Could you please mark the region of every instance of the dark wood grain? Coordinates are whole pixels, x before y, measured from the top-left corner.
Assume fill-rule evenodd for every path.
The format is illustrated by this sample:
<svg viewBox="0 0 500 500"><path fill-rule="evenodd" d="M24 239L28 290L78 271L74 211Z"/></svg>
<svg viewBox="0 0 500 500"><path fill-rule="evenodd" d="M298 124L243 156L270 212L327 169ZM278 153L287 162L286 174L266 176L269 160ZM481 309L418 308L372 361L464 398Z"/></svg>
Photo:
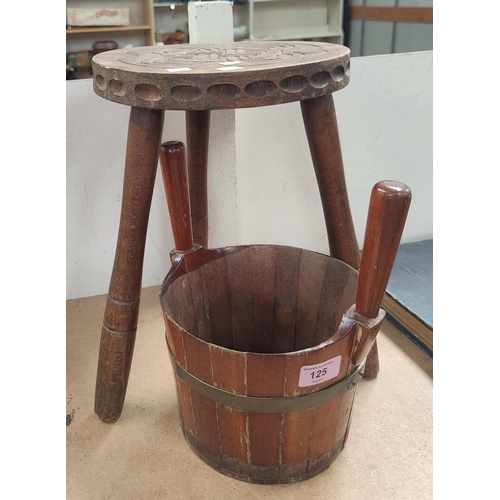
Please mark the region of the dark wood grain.
<svg viewBox="0 0 500 500"><path fill-rule="evenodd" d="M210 344L204 341L200 341L195 337L191 335L187 335L183 332L181 332L182 340L184 346L186 359L186 367L189 372L199 379L207 383L212 383L213 379L210 351Z"/></svg>
<svg viewBox="0 0 500 500"><path fill-rule="evenodd" d="M405 224L411 201L411 192L408 186L400 182L392 181L381 181L376 184L372 190L366 227L356 301L356 312L368 318L375 318L378 314L390 276Z"/></svg>
<svg viewBox="0 0 500 500"><path fill-rule="evenodd" d="M282 428L282 446L281 455L283 463L296 464L305 463L306 467L303 473L307 472L307 462L310 455L310 447L311 429L313 428L316 409L312 409L303 411L290 413L284 416Z"/></svg>
<svg viewBox="0 0 500 500"><path fill-rule="evenodd" d="M248 463L249 443L247 431L247 417L246 412L229 408L223 405L217 404L217 418L220 431L220 447L222 456L229 457L235 461Z"/></svg>
<svg viewBox="0 0 500 500"><path fill-rule="evenodd" d="M182 297L180 294L170 294L169 299L172 308L176 310L178 318L183 324L185 329L203 340L212 341L211 335L205 335L204 332L210 328L205 327L198 314L196 307L199 300L198 298L201 286L198 278L199 272L195 272L188 275L184 274L178 278L183 291Z"/></svg>
<svg viewBox="0 0 500 500"><path fill-rule="evenodd" d="M246 412L227 407L217 403L217 415L219 430L220 442L223 464L223 468L229 469L233 466L239 470L243 469L248 475L248 467L243 467L242 463L248 464L249 443ZM247 366L246 353L239 352L228 349L221 349L215 345L210 345L210 351L214 385L230 392L247 395L247 381L246 372Z"/></svg>
<svg viewBox="0 0 500 500"><path fill-rule="evenodd" d="M363 377L366 379L371 379L375 378L378 374L380 370L379 358L378 351L378 347L377 343L376 338L366 358L366 360Z"/></svg>
<svg viewBox="0 0 500 500"><path fill-rule="evenodd" d="M249 448L250 464L258 466L266 466L272 469L278 465L281 445L280 438L283 416L279 414L267 414L248 412ZM271 357L247 352L247 391L248 395L268 397L282 397L284 392L285 368L286 360L285 356L275 356ZM259 477L261 470L253 468L253 475ZM265 479L266 475L259 478Z"/></svg>
<svg viewBox="0 0 500 500"><path fill-rule="evenodd" d="M274 397L279 397L284 396L286 356L271 356L253 353L247 353L247 394L251 396Z"/></svg>
<svg viewBox="0 0 500 500"><path fill-rule="evenodd" d="M389 279L404 228L411 201L411 192L408 186L400 182L392 181L381 181L373 187L371 195L363 248L356 300L356 313L367 318L376 318L379 312ZM372 344L377 331L371 331L365 330L363 334L356 355L356 360L360 360L367 351L367 346ZM365 370L365 378L373 378L377 373L379 368L369 356ZM376 343L373 348L377 349Z"/></svg>
<svg viewBox="0 0 500 500"><path fill-rule="evenodd" d="M189 275L189 286L192 291L192 304L193 321L196 325L195 329L189 331L203 340L209 342L213 341L213 333L211 326L209 311L209 299L208 284L206 280L206 270L200 267L191 271ZM189 300L189 297L183 295L185 299ZM184 325L187 329L189 325Z"/></svg>
<svg viewBox="0 0 500 500"><path fill-rule="evenodd" d="M297 301L295 341L294 349L298 350L318 344L316 327L318 316L318 307L321 300L321 295L328 258L319 253L302 251L301 257L297 287Z"/></svg>
<svg viewBox="0 0 500 500"><path fill-rule="evenodd" d="M116 250L102 330L96 384L94 410L102 421L111 423L117 421L123 408L132 359L138 318L145 244L149 215L163 126L164 111L131 108L129 124L125 165L121 214Z"/></svg>
<svg viewBox="0 0 500 500"><path fill-rule="evenodd" d="M253 321L254 352L261 353L265 353L274 352L275 299L276 293L275 289L276 275L276 250L275 246L259 247L255 246L251 248L250 260L252 271L252 299Z"/></svg>
<svg viewBox="0 0 500 500"><path fill-rule="evenodd" d="M231 296L226 258L213 260L210 265L204 266L205 277L204 281L206 285L208 300L210 323L210 327L212 334L212 341L221 347L233 348L233 336L231 314Z"/></svg>
<svg viewBox="0 0 500 500"><path fill-rule="evenodd" d="M194 435L196 435L196 431L194 419L194 415L190 389L176 374L175 376L177 395L178 406L180 418L183 426L185 428Z"/></svg>
<svg viewBox="0 0 500 500"><path fill-rule="evenodd" d="M247 379L246 374L247 364L246 353L228 349L221 349L215 345L210 345L210 354L212 362L213 377L214 385L231 392L247 395Z"/></svg>
<svg viewBox="0 0 500 500"><path fill-rule="evenodd" d="M194 111L186 110L186 119L187 151L190 205L191 207L191 217L193 229L193 239L196 244L206 247L208 246L208 206L207 183L208 154L211 112L208 110Z"/></svg>
<svg viewBox="0 0 500 500"><path fill-rule="evenodd" d="M366 379L371 379L375 378L378 374L380 370L380 364L378 352L378 348L376 338L371 349L367 355L363 377Z"/></svg>
<svg viewBox="0 0 500 500"><path fill-rule="evenodd" d="M323 342L331 338L337 329L342 319L344 312L352 304L342 304L334 308L330 306L331 302L331 297L348 297L350 294L344 294L346 287L349 283L349 278L357 275L346 265L341 265L337 260L331 259L327 259L321 292L317 307L318 311L314 335L317 343Z"/></svg>
<svg viewBox="0 0 500 500"><path fill-rule="evenodd" d="M191 395L195 425L196 429L197 448L199 453L205 456L214 464L218 466L222 466L222 458L220 450L220 439L217 415L216 403L191 389Z"/></svg>
<svg viewBox="0 0 500 500"><path fill-rule="evenodd" d="M342 399L342 397L339 397L317 408L316 409L314 421L311 434L312 434L310 455L313 457L319 457L330 451L335 444L335 436L336 430L339 425L339 411Z"/></svg>
<svg viewBox="0 0 500 500"><path fill-rule="evenodd" d="M277 468L279 462L280 446L280 435L282 423L282 414L277 414L248 413L249 423L250 459L252 465L273 467Z"/></svg>
<svg viewBox="0 0 500 500"><path fill-rule="evenodd" d="M332 95L327 95L322 97L301 101L302 114L322 203L330 251L330 255L343 261L355 269L359 269L360 255L352 219L345 178L339 133Z"/></svg>
<svg viewBox="0 0 500 500"><path fill-rule="evenodd" d="M274 348L274 352L289 352L294 350L295 339L297 302L297 287L302 249L298 248L282 246L276 249L275 295Z"/></svg>
<svg viewBox="0 0 500 500"><path fill-rule="evenodd" d="M178 141L165 142L161 145L160 156L161 169L170 217L176 251L187 251L193 249L193 242L190 205L186 161L185 147L183 143Z"/></svg>
<svg viewBox="0 0 500 500"><path fill-rule="evenodd" d="M254 352L256 348L254 341L253 320L253 304L252 273L250 267L244 265L245 260L250 259L251 249L246 247L243 251L229 254L226 258L231 296L231 316L233 336L233 349L237 350Z"/></svg>

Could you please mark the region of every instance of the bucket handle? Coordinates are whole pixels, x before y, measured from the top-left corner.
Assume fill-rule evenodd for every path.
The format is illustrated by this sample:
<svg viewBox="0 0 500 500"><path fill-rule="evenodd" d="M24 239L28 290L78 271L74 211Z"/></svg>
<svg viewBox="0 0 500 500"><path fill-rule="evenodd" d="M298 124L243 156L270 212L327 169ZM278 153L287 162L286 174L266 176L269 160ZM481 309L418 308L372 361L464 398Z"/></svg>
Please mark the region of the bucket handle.
<svg viewBox="0 0 500 500"><path fill-rule="evenodd" d="M160 163L174 240L175 246L175 250L171 252L171 256L172 262L176 255L183 254L194 250L199 247L194 245L193 241L190 204L187 172L185 147L183 143L179 141L169 141L161 144L160 153Z"/></svg>
<svg viewBox="0 0 500 500"><path fill-rule="evenodd" d="M374 342L384 316L380 309L395 259L403 231L411 200L411 190L405 183L394 181L379 181L372 189L365 233L357 290L356 303L346 314L359 324L362 334L353 356L353 362L356 367L364 361ZM201 248L193 242L185 147L181 141L163 142L160 149L160 162L176 250L171 251L172 264L175 258Z"/></svg>
<svg viewBox="0 0 500 500"><path fill-rule="evenodd" d="M381 322L377 321L377 326L369 327L375 318L383 319L380 309L393 266L404 228L412 197L410 188L405 183L387 180L378 182L372 189L367 220L359 274L356 302L352 317L361 325L362 335L353 357L353 362L355 366L361 363L367 356L373 344Z"/></svg>

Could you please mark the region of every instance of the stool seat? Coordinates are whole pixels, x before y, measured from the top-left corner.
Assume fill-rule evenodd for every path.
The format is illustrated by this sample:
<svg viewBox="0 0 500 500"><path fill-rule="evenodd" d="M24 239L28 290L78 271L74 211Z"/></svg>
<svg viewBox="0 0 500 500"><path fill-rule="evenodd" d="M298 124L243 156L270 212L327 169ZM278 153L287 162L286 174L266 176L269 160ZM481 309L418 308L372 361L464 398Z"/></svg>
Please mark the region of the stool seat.
<svg viewBox="0 0 500 500"><path fill-rule="evenodd" d="M285 103L327 95L343 88L349 83L350 50L346 47L329 43L295 42L245 42L225 44L174 45L142 47L107 51L94 56L92 65L94 76L94 90L99 96L114 102L140 108L170 110L208 110L241 108L263 106Z"/></svg>

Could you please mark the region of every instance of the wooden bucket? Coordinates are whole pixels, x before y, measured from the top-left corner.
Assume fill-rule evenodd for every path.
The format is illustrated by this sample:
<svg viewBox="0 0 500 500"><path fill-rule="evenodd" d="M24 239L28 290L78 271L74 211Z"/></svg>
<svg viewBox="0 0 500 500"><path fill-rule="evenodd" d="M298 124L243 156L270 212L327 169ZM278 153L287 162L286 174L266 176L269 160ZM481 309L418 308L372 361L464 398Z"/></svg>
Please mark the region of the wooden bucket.
<svg viewBox="0 0 500 500"><path fill-rule="evenodd" d="M172 253L172 267L161 288L160 296L166 328L166 337L175 377L181 426L186 440L201 459L220 472L237 479L257 483L286 483L305 480L327 469L344 447L348 434L356 385L361 378L364 363L384 316L380 303L388 281L374 288L375 280L362 270L367 269L364 251L360 274L340 260L300 248L272 245L253 245L208 249L192 244L183 144L175 142L162 144L161 159L176 248ZM398 218L399 237L393 230L391 245L398 247L409 201ZM392 269L391 257L375 252L385 264L379 267ZM362 314L359 302L372 309L371 316ZM362 279L367 293L361 293Z"/></svg>

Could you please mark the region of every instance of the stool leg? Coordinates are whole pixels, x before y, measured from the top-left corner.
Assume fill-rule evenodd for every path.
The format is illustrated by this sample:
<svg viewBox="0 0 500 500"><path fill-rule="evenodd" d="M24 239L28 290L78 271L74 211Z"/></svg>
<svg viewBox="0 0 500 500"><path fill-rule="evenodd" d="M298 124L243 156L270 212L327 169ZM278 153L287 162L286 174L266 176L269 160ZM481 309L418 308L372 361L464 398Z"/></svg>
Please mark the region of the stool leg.
<svg viewBox="0 0 500 500"><path fill-rule="evenodd" d="M341 149L332 94L301 101L301 106L303 118L321 198L325 219L330 251L330 255L343 261L355 269L359 268L360 262L360 255L351 215L345 180Z"/></svg>
<svg viewBox="0 0 500 500"><path fill-rule="evenodd" d="M164 111L132 108L129 122L121 213L116 251L102 328L95 396L94 410L101 420L109 423L116 422L121 414L127 387L135 340L138 318L145 244L149 214L153 191L163 127Z"/></svg>
<svg viewBox="0 0 500 500"><path fill-rule="evenodd" d="M379 362L377 342L376 339L373 345L367 356L366 361L363 377L367 379L372 379L376 377L379 372Z"/></svg>
<svg viewBox="0 0 500 500"><path fill-rule="evenodd" d="M186 111L187 153L188 173L188 177L193 235L194 243L202 246L207 247L208 243L208 211L207 188L207 169L210 123L211 113L208 109L204 111Z"/></svg>
<svg viewBox="0 0 500 500"><path fill-rule="evenodd" d="M330 251L330 255L345 262L353 268L358 269L360 264L360 253L353 225L345 179L341 148L334 104L332 94L300 101L303 119L319 189L325 219ZM365 371L365 378L374 378L379 370L379 366L376 342L368 355Z"/></svg>

